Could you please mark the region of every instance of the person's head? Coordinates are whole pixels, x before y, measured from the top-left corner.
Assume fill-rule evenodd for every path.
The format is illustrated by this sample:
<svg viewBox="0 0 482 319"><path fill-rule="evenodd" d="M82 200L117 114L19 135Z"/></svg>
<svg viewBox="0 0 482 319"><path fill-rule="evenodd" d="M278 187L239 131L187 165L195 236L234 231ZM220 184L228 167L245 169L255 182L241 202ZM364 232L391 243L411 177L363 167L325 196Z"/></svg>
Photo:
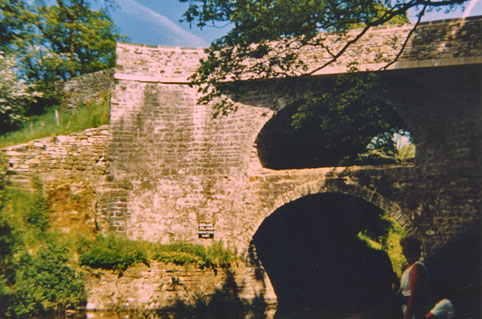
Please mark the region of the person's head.
<svg viewBox="0 0 482 319"><path fill-rule="evenodd" d="M417 236L413 235L408 235L400 240L400 244L402 248L402 252L405 257L409 263L417 261L420 258L422 249L422 245L421 241Z"/></svg>

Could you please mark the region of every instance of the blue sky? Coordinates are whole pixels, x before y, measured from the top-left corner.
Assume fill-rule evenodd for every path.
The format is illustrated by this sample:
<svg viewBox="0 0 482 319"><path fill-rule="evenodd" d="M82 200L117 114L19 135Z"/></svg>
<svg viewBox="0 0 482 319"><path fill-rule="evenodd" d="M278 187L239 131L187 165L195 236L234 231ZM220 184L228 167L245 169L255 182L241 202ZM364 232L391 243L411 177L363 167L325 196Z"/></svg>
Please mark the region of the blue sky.
<svg viewBox="0 0 482 319"><path fill-rule="evenodd" d="M220 28L206 27L201 30L194 26L190 28L188 23L179 21L188 4L181 3L177 0L117 0L120 7L112 12L112 18L119 28L121 33L129 37L129 42L144 44L168 46L195 47L207 47L211 41L225 34L229 30L226 28ZM466 15L472 16L477 15L482 15L482 0L472 0L467 2L465 12L460 10L446 14L442 12L426 14L425 21L459 17ZM413 20L414 16L408 16Z"/></svg>

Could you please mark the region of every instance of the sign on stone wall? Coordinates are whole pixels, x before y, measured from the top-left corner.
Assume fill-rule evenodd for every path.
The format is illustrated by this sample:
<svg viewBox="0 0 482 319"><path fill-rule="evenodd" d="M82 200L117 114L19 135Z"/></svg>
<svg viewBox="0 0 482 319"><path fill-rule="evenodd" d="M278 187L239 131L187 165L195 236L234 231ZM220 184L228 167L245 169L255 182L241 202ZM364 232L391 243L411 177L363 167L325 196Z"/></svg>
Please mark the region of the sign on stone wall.
<svg viewBox="0 0 482 319"><path fill-rule="evenodd" d="M198 236L199 238L210 239L214 238L214 227L213 223L199 223L198 226Z"/></svg>

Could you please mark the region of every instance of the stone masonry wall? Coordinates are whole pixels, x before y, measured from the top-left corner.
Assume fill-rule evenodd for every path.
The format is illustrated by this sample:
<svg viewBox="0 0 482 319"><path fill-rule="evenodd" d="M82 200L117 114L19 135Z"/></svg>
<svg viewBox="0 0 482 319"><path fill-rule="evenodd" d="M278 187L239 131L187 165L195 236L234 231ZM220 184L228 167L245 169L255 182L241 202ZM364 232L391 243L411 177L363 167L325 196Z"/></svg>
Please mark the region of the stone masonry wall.
<svg viewBox="0 0 482 319"><path fill-rule="evenodd" d="M201 225L209 224L212 228L214 240L221 240L237 248L245 257L252 237L263 220L280 206L304 196L329 190L360 196L359 189L352 189L349 183L334 173L333 168L276 171L263 168L258 159L255 141L257 134L273 113L269 108L261 106L254 107L238 103L238 111L226 117L214 119L209 106L195 106L194 90L182 85L172 85L119 80L111 103L116 113L112 126L112 138L109 146L112 163L108 172L112 189L107 188L100 202L99 219L104 228L124 233L134 239L144 239L168 243L174 240L186 240L192 242L204 242L198 237ZM406 171L407 182L401 182L403 176L388 168L382 170L383 182L362 185L365 198L392 214L409 230L414 227L407 217L409 208L404 202L413 196L410 190L414 185L413 169ZM394 191L393 183L402 183L403 191ZM107 208L118 204L113 212ZM336 180L336 188L331 187Z"/></svg>
<svg viewBox="0 0 482 319"><path fill-rule="evenodd" d="M273 291L264 287L260 289L256 287L262 285L262 281L257 280L251 268L240 262L225 269L201 269L191 266L177 266L173 264L166 264L154 262L149 266L141 264L130 267L120 275L119 272L86 268L83 273L89 298L86 311L95 311L119 309L139 309L143 310L164 307L180 302L192 305L200 301L208 301L205 297L217 293L229 295L233 300L238 297L240 301L250 304L258 298L262 298L269 303L265 308L266 313L272 315L275 309L276 299ZM262 291L262 295L255 295L255 291Z"/></svg>
<svg viewBox="0 0 482 319"><path fill-rule="evenodd" d="M460 64L470 64L480 60L482 53L482 36L480 32L482 25L481 16L472 18L444 20L421 23L410 38L398 60L388 69L402 69L406 68L451 65L455 63ZM321 74L344 72L346 68L346 64L350 62L357 62L360 70L377 70L393 60L401 49L406 38L413 25L408 24L401 26L383 26L370 29L361 39L349 48L344 56L326 69L314 73ZM309 57L306 63L310 66L320 66L331 57L328 53L320 49L309 49L301 55ZM329 48L335 53L340 46L335 35L327 38L333 41ZM359 34L359 30L354 30L347 33L348 40Z"/></svg>
<svg viewBox="0 0 482 319"><path fill-rule="evenodd" d="M67 81L63 86L64 100L63 102L65 106L69 111L73 111L77 107L79 103L87 103L99 101L103 99L105 94L109 94L114 85L114 81L113 77L114 73L114 69L107 69L83 75L82 76L73 78Z"/></svg>
<svg viewBox="0 0 482 319"><path fill-rule="evenodd" d="M7 180L11 186L26 189L33 189L35 179L41 182L48 203L50 220L52 228L67 232L96 233L101 222L95 213L108 180L107 169L108 148L110 137L110 126L104 126L65 136L49 137L2 149L2 156L7 162ZM150 266L140 265L130 267L121 274L119 272L86 268L82 270L86 287L87 299L87 311L96 311L121 309L151 309L171 305L176 302L191 304L216 292L227 293L245 303L250 303L259 298L268 305L264 308L268 315L273 314L276 307L276 297L266 275L240 261L228 269L200 269L153 262ZM231 287L226 288L232 274Z"/></svg>
<svg viewBox="0 0 482 319"><path fill-rule="evenodd" d="M119 80L112 101L113 112L111 119L113 132L109 147L112 161L109 173L112 177L112 186L128 183L130 189L126 209L118 218L117 225L132 238L148 238L155 241L169 242L173 240L197 241L199 224L213 224L218 216L228 214L235 220L240 220L243 200L239 199L237 190L241 189L247 180L247 170L252 153L252 146L257 133L267 118L262 116L263 109L240 108L238 112L227 118L213 119L210 106L196 106L193 90L184 85L168 85ZM235 233L223 239L229 241L238 241Z"/></svg>
<svg viewBox="0 0 482 319"><path fill-rule="evenodd" d="M426 239L433 244L443 242L460 231L468 224L479 218L482 207L482 191L481 187L482 173L480 166L482 159L481 141L482 137L482 94L480 90L482 83L482 68L480 64L454 67L427 69L420 73L415 70L406 70L390 74L391 79L389 103L400 113L412 133L417 147L417 155L416 160L419 171L415 181L414 201L411 205L417 219L417 223L420 229L435 229L434 236Z"/></svg>
<svg viewBox="0 0 482 319"><path fill-rule="evenodd" d="M108 125L103 127L90 129L67 136L56 136L35 140L28 143L9 147L2 149L2 158L7 160L7 181L13 186L25 189L31 189L35 186L31 183L36 179L41 183L51 212L50 216L52 227L68 232L72 230L78 230L95 233L96 227L95 207L96 203L96 189L99 183L105 178L106 164L106 144L109 134Z"/></svg>

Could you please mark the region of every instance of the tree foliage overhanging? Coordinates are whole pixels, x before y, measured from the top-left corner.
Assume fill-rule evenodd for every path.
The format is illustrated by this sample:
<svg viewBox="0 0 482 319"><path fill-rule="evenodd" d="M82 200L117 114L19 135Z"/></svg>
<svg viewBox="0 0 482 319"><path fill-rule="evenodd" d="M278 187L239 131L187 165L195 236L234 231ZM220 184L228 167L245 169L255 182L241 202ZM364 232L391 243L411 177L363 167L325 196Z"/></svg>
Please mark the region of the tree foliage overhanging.
<svg viewBox="0 0 482 319"><path fill-rule="evenodd" d="M414 10L419 18L432 9L449 11L463 5L466 0L342 0L244 0L240 1L222 0L179 0L189 4L183 20L198 27L231 25L232 29L224 36L214 41L206 51L207 55L191 78L192 83L201 95L197 103L214 105L215 114L227 114L235 110L235 104L222 97L227 94L233 97L242 96L243 84L250 81L270 81L279 85L278 92L288 92L302 101L293 117L293 126L313 125L319 128L320 140L328 141L323 152L345 153L337 157L338 164L348 161L353 163L374 136L378 136L379 141L388 138L385 142L393 151L394 143L390 142L393 133L406 130L400 120L386 117L388 113L384 110L383 85L377 76L358 73L352 73L349 77L341 76L336 80L337 86L328 90L312 89L303 79L335 62L372 27L388 24L408 23L407 10ZM329 57L328 61L320 61L320 65L313 65L313 61L305 61L300 49L311 47L321 48ZM354 28L358 28L355 36L336 48L331 48L325 37L319 36L321 32L342 36ZM345 151L351 144L351 151Z"/></svg>
<svg viewBox="0 0 482 319"><path fill-rule="evenodd" d="M241 1L223 0L178 0L189 3L188 9L184 14L184 20L201 28L208 26L231 25L232 29L227 34L212 42L207 51L208 55L192 78L194 84L199 85L204 97L200 102L207 102L218 96L217 85L228 79L232 81L255 79L263 79L309 75L335 61L346 52L347 47L355 43L351 40L337 49L329 48L325 38L319 36L320 32L342 34L354 28L359 28L359 35L363 36L369 28L387 24L407 23L406 13L410 9L416 10L419 17L423 16L428 10L450 10L462 5L466 0L360 0L332 0L245 0ZM306 63L298 53L301 48L314 46L325 48L331 57L329 62L322 61L318 68L311 65L309 70L302 68ZM255 63L244 63L249 59L255 59ZM357 35L353 41L359 40Z"/></svg>
<svg viewBox="0 0 482 319"><path fill-rule="evenodd" d="M15 100L8 96L8 92L0 96L2 107L6 112L0 112L0 134L22 124L22 116L32 114L39 114L45 111L45 107L59 102L58 81L65 80L78 75L112 67L115 63L115 44L117 40L122 39L109 15L109 10L115 6L114 0L105 0L102 8L98 10L91 9L91 0L58 0L47 2L43 0L28 1L24 0L0 0L0 52L5 61L10 61L8 67L2 67L0 72L8 73L11 78L13 69L19 82L25 83L22 91L26 94L30 93L30 102L19 105L10 103ZM10 101L8 106L4 100ZM26 100L25 94L22 101ZM28 84L28 90L24 88Z"/></svg>

